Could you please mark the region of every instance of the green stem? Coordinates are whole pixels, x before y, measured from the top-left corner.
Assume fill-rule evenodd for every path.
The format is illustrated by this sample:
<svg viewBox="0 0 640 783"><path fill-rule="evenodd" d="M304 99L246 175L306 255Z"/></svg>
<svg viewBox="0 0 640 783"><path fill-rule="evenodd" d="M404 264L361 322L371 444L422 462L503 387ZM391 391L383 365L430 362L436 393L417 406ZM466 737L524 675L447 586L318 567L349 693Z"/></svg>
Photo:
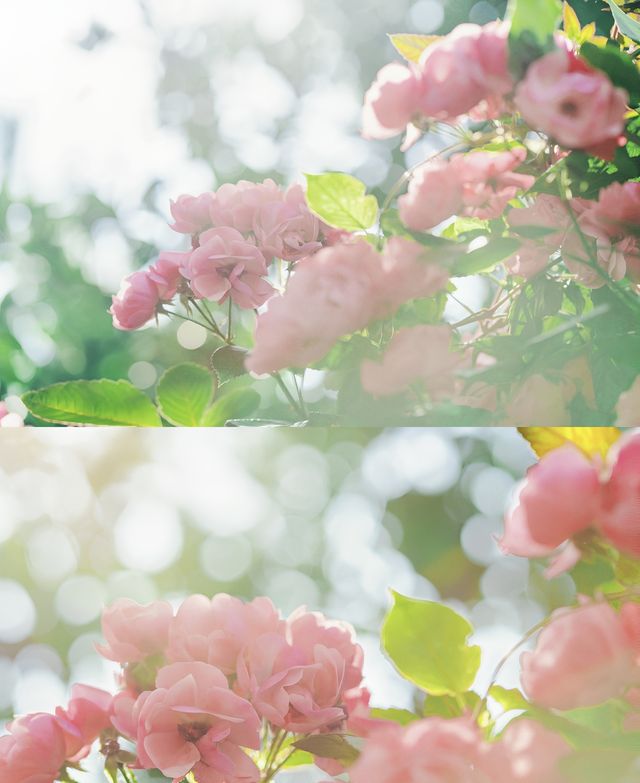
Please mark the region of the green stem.
<svg viewBox="0 0 640 783"><path fill-rule="evenodd" d="M285 395L287 399L297 415L305 417L305 413L292 395L281 377L279 372L275 371L272 375L281 389Z"/></svg>
<svg viewBox="0 0 640 783"><path fill-rule="evenodd" d="M175 317L182 320L193 323L205 329L215 335L220 336L218 332L212 328L208 323L204 324L192 318L183 315L174 311L167 310L163 308L160 312L167 315L171 317Z"/></svg>
<svg viewBox="0 0 640 783"><path fill-rule="evenodd" d="M227 335L227 343L231 344L232 328L232 300L229 296L228 305L228 312Z"/></svg>

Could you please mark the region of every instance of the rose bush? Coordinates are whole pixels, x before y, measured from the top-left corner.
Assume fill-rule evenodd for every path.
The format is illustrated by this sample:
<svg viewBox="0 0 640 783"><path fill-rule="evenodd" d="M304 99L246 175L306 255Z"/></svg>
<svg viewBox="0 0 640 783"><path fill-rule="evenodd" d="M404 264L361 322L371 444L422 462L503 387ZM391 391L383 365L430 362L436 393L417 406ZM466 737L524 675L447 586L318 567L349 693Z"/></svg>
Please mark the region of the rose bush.
<svg viewBox="0 0 640 783"><path fill-rule="evenodd" d="M9 783L70 783L95 745L99 748L109 780L130 783L146 769L157 779L197 783L266 783L288 769L314 764L330 776L357 783L401 783L428 780L437 783L592 783L603 780L619 783L635 780L640 758L640 553L610 535L596 512L619 502L633 504L639 485L635 462L639 436L601 429L529 428L523 433L541 459L526 478L518 502L526 507L522 515L507 514L503 548L518 548L520 556L541 557L570 538L584 561L563 566L578 570L590 561L604 577L575 577L583 592L535 625L502 660L487 684L477 685L482 651L469 641L473 626L446 604L395 594L381 631L382 648L397 670L416 690L414 711L377 706L363 676L364 655L352 627L301 607L285 618L268 598L259 597L247 602L226 594L190 596L176 607L162 600L144 606L121 598L103 611L99 653L120 666L112 692L76 684L68 705L52 714L38 713L14 718L0 738L0 774ZM530 647L520 655L520 688L508 689L496 684L504 663L526 643ZM569 517L568 497L583 496L591 513ZM566 461L566 471L555 474L552 468L558 456Z"/></svg>
<svg viewBox="0 0 640 783"><path fill-rule="evenodd" d="M76 382L26 394L24 400L33 415L50 422L217 426L229 422L395 424L640 424L636 390L640 373L637 324L640 317L640 117L640 75L635 54L640 38L640 23L611 1L603 12L611 22L610 37L596 35L594 23L583 27L571 6L555 0L511 0L505 21L460 25L445 36L395 35L390 38L405 61L385 65L364 97L362 133L372 144L404 135L403 151L425 138L429 156L412 151L419 161L386 191L367 195L365 185L346 173L308 174L306 185L278 186L274 181L225 183L216 192L179 196L170 204L174 230L189 237L183 252L162 252L150 265L127 276L110 309L115 328L131 331L165 318L195 321L210 333L212 354L209 368L185 364L169 370L157 387L156 404L125 382ZM304 390L306 369L321 371L326 394L309 398ZM281 402L269 406L257 391L262 383L278 384ZM469 304L464 294L469 276L477 279L482 302ZM180 411L170 400L182 396Z"/></svg>

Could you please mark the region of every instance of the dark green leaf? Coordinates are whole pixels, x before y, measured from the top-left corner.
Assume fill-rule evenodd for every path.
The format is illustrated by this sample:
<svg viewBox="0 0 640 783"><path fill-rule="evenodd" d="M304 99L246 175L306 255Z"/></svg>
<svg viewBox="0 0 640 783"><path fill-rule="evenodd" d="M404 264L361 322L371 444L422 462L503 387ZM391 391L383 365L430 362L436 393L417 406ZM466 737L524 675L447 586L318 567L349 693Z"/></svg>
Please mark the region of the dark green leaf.
<svg viewBox="0 0 640 783"><path fill-rule="evenodd" d="M605 0L609 6L618 27L622 34L639 44L640 42L640 23L633 19L618 7L614 0Z"/></svg>
<svg viewBox="0 0 640 783"><path fill-rule="evenodd" d="M470 252L454 261L451 267L451 276L456 277L477 274L491 270L499 263L513 255L519 248L521 244L519 240L509 237L501 237L491 241L486 245Z"/></svg>
<svg viewBox="0 0 640 783"><path fill-rule="evenodd" d="M586 42L580 49L580 55L595 68L604 72L615 86L625 89L630 97L631 105L636 106L640 98L640 73L633 60L616 45L611 44L602 47Z"/></svg>
<svg viewBox="0 0 640 783"><path fill-rule="evenodd" d="M337 760L347 766L357 760L360 752L348 742L343 735L335 734L319 734L306 737L293 743L293 746L300 750L305 751L319 757Z"/></svg>

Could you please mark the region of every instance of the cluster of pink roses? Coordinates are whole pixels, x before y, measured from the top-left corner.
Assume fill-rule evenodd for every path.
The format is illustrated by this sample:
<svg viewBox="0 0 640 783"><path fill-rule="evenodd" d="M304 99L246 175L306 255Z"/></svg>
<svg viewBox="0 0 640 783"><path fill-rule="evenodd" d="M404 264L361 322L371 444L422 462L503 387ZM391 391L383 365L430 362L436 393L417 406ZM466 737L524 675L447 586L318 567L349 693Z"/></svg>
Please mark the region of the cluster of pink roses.
<svg viewBox="0 0 640 783"><path fill-rule="evenodd" d="M557 197L545 194L538 195L529 207L511 209L506 217L512 229L517 233L519 228L527 226L544 229L549 232L537 239L525 239L518 253L509 263L510 270L529 279L547 267L550 256L560 249L564 263L583 285L592 288L602 287L608 278L619 280L627 274L633 281L640 282L640 252L637 227L640 223L640 182L628 182L623 184L615 183L601 190L597 202L576 198L564 203Z"/></svg>
<svg viewBox="0 0 640 783"><path fill-rule="evenodd" d="M294 184L284 191L271 180L261 183L241 182L221 186L218 190L197 196L183 195L171 204L174 231L191 235L193 248L188 252L163 252L152 265L125 278L121 290L113 299L111 310L114 327L127 330L140 328L157 314L163 303L169 302L179 293L195 299L208 299L220 304L229 298L240 308L258 308L273 294L275 290L267 278L270 263L276 258L293 263L317 251L322 245L323 239L321 222L308 210L302 188Z"/></svg>
<svg viewBox="0 0 640 783"><path fill-rule="evenodd" d="M640 558L640 435L634 433L621 437L610 450L603 465L600 458L590 458L573 444L567 444L548 453L530 469L520 491L515 505L505 519L505 534L500 543L505 552L526 557L544 557L563 547L550 572L555 573L570 567L581 558L581 541L587 542L592 533L597 533L607 542L630 557Z"/></svg>
<svg viewBox="0 0 640 783"><path fill-rule="evenodd" d="M569 149L583 149L603 157L612 157L622 135L629 96L625 90L614 86L604 73L593 68L570 48L567 39L557 36L557 49L532 62L520 83L515 84L509 70L508 47L509 24L502 22L493 22L486 25L463 24L425 48L417 64L392 63L381 70L365 97L363 128L365 137L379 139L393 137L408 128L408 142L431 121L452 122L467 114L476 119L496 118L506 111L518 111L532 129L544 133L557 143Z"/></svg>
<svg viewBox="0 0 640 783"><path fill-rule="evenodd" d="M346 703L354 708L367 695L361 688L363 655L349 625L328 621L321 615L300 609L284 620L267 597L245 602L221 593L212 599L197 595L186 599L176 613L166 601L143 606L122 598L104 611L102 623L106 643L98 648L103 656L122 665L121 689L116 695L76 685L68 710L58 710L56 715L31 715L9 724L9 734L0 739L0 773L13 783L49 783L60 778L63 768L84 758L95 740L101 735L104 756L121 755L119 736L136 744L128 764L137 768L156 769L178 782L192 771L199 783L244 783L259 780L259 769L247 751L260 750L263 720L274 730L303 735L341 730L347 719Z"/></svg>

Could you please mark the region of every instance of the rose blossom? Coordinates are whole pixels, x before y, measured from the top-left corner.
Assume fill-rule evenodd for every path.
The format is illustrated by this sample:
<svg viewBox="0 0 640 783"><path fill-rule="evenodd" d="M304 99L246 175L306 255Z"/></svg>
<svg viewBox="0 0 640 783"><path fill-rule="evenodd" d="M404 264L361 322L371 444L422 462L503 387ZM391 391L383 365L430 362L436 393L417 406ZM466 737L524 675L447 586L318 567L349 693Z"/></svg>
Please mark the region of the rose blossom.
<svg viewBox="0 0 640 783"><path fill-rule="evenodd" d="M338 338L365 327L376 316L377 293L381 284L382 258L366 241L359 240L355 242L324 248L314 255L299 262L284 294L270 299L267 311L258 315L253 349L246 362L248 371L260 374L274 371L290 366L306 366L320 359L327 353Z"/></svg>
<svg viewBox="0 0 640 783"><path fill-rule="evenodd" d="M232 227L244 235L253 231L258 213L266 205L280 202L282 198L282 192L278 185L270 178L261 183L256 183L244 180L234 183L225 183L215 192L210 209L211 224L215 227L222 228Z"/></svg>
<svg viewBox="0 0 640 783"><path fill-rule="evenodd" d="M631 182L619 183L615 182L599 192L598 200L591 209L592 220L598 223L613 237L622 238L628 233L637 232L640 225L640 182Z"/></svg>
<svg viewBox="0 0 640 783"><path fill-rule="evenodd" d="M170 210L175 222L171 227L174 231L181 233L195 235L211 226L210 210L213 204L214 194L210 192L206 192L198 196L194 196L186 194L179 196L176 201L170 201Z"/></svg>
<svg viewBox="0 0 640 783"><path fill-rule="evenodd" d="M626 259L625 254L634 250L635 244L630 238L614 243L610 236L602 226L592 219L592 213L590 209L578 218L579 228L568 232L562 247L563 260L568 269L575 274L580 282L587 287L595 289L605 285L607 277L617 281L624 277L626 270ZM603 275L591 266L595 257ZM586 249L585 244L591 247L591 253Z"/></svg>
<svg viewBox="0 0 640 783"><path fill-rule="evenodd" d="M98 652L106 658L123 664L143 661L150 656L163 655L168 645L170 624L173 617L173 609L168 602L158 601L145 605L141 605L127 598L120 598L105 609L102 615L102 631L107 643L103 645L96 645Z"/></svg>
<svg viewBox="0 0 640 783"><path fill-rule="evenodd" d="M143 326L156 315L160 299L158 287L150 275L149 270L139 270L124 278L119 291L112 299L112 305L108 312L112 315L114 327L121 330L134 330Z"/></svg>
<svg viewBox="0 0 640 783"><path fill-rule="evenodd" d="M535 557L548 554L574 535L592 526L598 516L600 508L600 483L597 469L574 445L566 445L550 452L536 464L528 470L515 505L505 518L505 534L501 541L504 552L529 557Z"/></svg>
<svg viewBox="0 0 640 783"><path fill-rule="evenodd" d="M134 712L137 728L137 746L139 763L146 769L159 769L163 774L179 781L191 771L200 783L248 783L259 780L259 772L253 761L243 752L242 747L256 749L260 747L259 718L250 704L230 690L225 676L219 669L206 663L190 662L172 664L161 669L157 674L156 690L143 693L138 699Z"/></svg>
<svg viewBox="0 0 640 783"><path fill-rule="evenodd" d="M285 623L269 598L260 597L246 603L235 597L220 592L210 599L202 595L190 596L181 604L171 625L168 658L173 661L199 661L212 664L228 675L235 674L238 657L245 647L266 634L284 635Z"/></svg>
<svg viewBox="0 0 640 783"><path fill-rule="evenodd" d="M553 382L539 374L534 374L521 384L507 405L505 421L508 425L527 426L543 423L548 426L556 426L569 424L571 417L567 407L566 388L562 384Z"/></svg>
<svg viewBox="0 0 640 783"><path fill-rule="evenodd" d="M455 214L484 219L494 218L500 215L509 201L521 190L526 190L533 185L534 177L513 171L525 161L526 153L523 147L503 152L478 151L455 155L445 162L437 160L427 162L417 169L409 185L408 192L398 200L400 218L405 225L413 230L424 231L432 228Z"/></svg>
<svg viewBox="0 0 640 783"><path fill-rule="evenodd" d="M393 395L403 392L415 381L422 381L427 392L436 399L449 395L453 392L455 379L454 371L462 363L462 357L451 348L452 332L451 327L444 325L420 325L399 330L390 341L380 363L369 360L362 361L361 370L361 380L364 390L376 397Z"/></svg>
<svg viewBox="0 0 640 783"><path fill-rule="evenodd" d="M504 731L498 740L485 748L485 758L482 763L492 770L491 783L566 783L567 779L558 767L560 760L572 752L571 746L558 734L551 731L535 721L524 717L513 720Z"/></svg>
<svg viewBox="0 0 640 783"><path fill-rule="evenodd" d="M401 237L392 237L388 241L382 257L382 266L379 289L376 296L377 302L376 307L377 317L391 316L403 303L414 299L432 296L447 287L449 276L447 270L435 263L427 249L417 242Z"/></svg>
<svg viewBox="0 0 640 783"><path fill-rule="evenodd" d="M422 114L427 117L446 121L453 120L471 110L484 100L503 95L510 91L512 83L508 70L507 45L508 25L500 23L492 23L482 26L471 24L461 24L450 33L426 48L419 61L422 85L422 93L419 105Z"/></svg>
<svg viewBox="0 0 640 783"><path fill-rule="evenodd" d="M43 713L36 713L13 720L7 727L9 734L0 737L0 780L10 783L52 783L57 779L66 759L65 735L59 723L54 716Z"/></svg>
<svg viewBox="0 0 640 783"><path fill-rule="evenodd" d="M383 139L390 138L401 133L419 111L418 106L421 84L415 68L396 63L392 63L383 67L378 73L375 80L365 95L362 126L364 139Z"/></svg>
<svg viewBox="0 0 640 783"><path fill-rule="evenodd" d="M616 425L622 427L635 427L640 426L640 376L638 376L630 388L621 394L616 405L616 412L617 416Z"/></svg>
<svg viewBox="0 0 640 783"><path fill-rule="evenodd" d="M93 743L100 735L103 730L112 725L110 716L113 697L110 693L100 689L85 685L75 684L72 689L71 699L66 709L60 707L56 709L56 717L65 735L67 759L75 762L87 756Z"/></svg>
<svg viewBox="0 0 640 783"><path fill-rule="evenodd" d="M477 728L468 718L445 719L437 717L431 717L410 723L406 726L393 725L374 731L366 743L359 758L350 769L350 783L442 783L492 783L493 778L482 769L482 741Z"/></svg>
<svg viewBox="0 0 640 783"><path fill-rule="evenodd" d="M256 308L263 304L273 293L273 288L263 277L267 271L266 261L259 249L234 228L225 227L209 229L200 236L200 246L191 253L182 268L182 273L190 282L191 289L197 298L207 298L222 304L229 296L237 306L245 308Z"/></svg>
<svg viewBox="0 0 640 783"><path fill-rule="evenodd" d="M537 130L541 130L562 145L571 149L582 149L600 153L606 157L612 157L624 128L624 118L628 103L628 94L625 90L615 87L604 73L592 68L573 53L565 49L560 49L543 56L530 65L523 81L517 86L514 103L527 123Z"/></svg>
<svg viewBox="0 0 640 783"><path fill-rule="evenodd" d="M602 511L599 521L599 527L604 536L622 551L640 559L640 435L628 434L617 441L607 456L607 463L608 476L604 482L602 492Z"/></svg>
<svg viewBox="0 0 640 783"><path fill-rule="evenodd" d="M564 710L597 705L611 698L620 697L629 686L640 683L640 668L635 661L633 644L627 635L620 615L606 603L592 603L573 609L563 608L554 612L550 623L541 632L534 650L523 653L521 657L521 680L526 693L535 703L547 708Z"/></svg>
<svg viewBox="0 0 640 783"><path fill-rule="evenodd" d="M300 185L294 184L282 194L280 200L274 200L262 205L255 215L253 229L256 241L265 258L269 260L274 257L281 258L288 262L295 262L318 251L323 246L320 240L321 226L320 220L308 210L305 194Z"/></svg>

